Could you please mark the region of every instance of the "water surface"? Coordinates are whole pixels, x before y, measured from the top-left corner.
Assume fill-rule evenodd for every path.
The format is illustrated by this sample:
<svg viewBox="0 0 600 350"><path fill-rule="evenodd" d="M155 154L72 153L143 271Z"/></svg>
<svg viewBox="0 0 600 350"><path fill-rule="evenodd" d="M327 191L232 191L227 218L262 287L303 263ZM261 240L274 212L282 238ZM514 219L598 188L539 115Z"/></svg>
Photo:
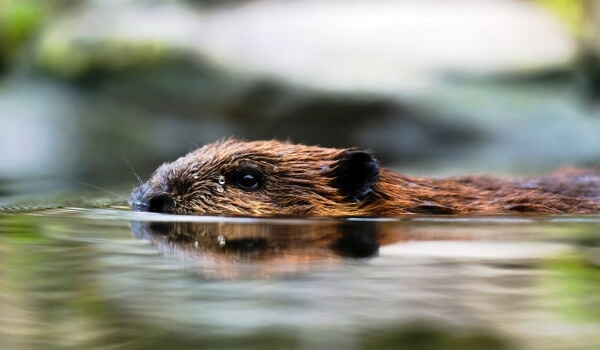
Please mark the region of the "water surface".
<svg viewBox="0 0 600 350"><path fill-rule="evenodd" d="M600 216L407 217L395 219L262 219L180 216L129 212L125 206L13 210L0 213L0 348L13 349L159 349L163 348L282 349L514 349L591 349L600 347Z"/></svg>

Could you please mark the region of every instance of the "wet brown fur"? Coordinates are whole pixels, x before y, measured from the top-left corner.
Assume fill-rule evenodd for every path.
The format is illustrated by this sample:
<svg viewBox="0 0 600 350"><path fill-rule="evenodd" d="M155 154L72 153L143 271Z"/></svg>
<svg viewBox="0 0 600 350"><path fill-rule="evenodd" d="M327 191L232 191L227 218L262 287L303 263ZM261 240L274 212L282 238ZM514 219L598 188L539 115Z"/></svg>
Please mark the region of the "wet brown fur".
<svg viewBox="0 0 600 350"><path fill-rule="evenodd" d="M381 168L370 192L363 198L351 200L336 187L335 179L341 161L347 153L355 150L326 148L275 141L260 141L246 142L230 139L206 145L173 162L162 165L152 176L143 189L137 188L132 195L132 207L142 198L150 194L164 194L173 198L173 212L179 214L198 214L248 216L301 215L337 217L364 216L373 217L409 214L454 214L477 213L488 214L511 213L600 213L600 171L567 169L536 178L510 179L487 176L471 176L438 179L406 176ZM263 187L255 191L246 191L235 186L227 176L241 166L257 167L264 176ZM218 180L224 178L226 182L221 185Z"/></svg>

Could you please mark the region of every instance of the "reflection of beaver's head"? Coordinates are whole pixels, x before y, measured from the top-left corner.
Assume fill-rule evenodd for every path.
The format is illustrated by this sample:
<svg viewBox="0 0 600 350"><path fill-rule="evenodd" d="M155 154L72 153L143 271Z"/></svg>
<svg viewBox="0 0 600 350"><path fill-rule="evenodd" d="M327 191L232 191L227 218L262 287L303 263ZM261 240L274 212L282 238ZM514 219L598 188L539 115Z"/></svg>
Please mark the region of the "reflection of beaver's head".
<svg viewBox="0 0 600 350"><path fill-rule="evenodd" d="M190 213L203 214L267 216L272 215L304 215L327 216L364 215L360 209L379 177L379 168L376 160L370 154L354 149L343 150L306 146L274 141L239 142L233 139L207 145L171 163L164 164L156 170L148 182L134 189L131 198L133 210L183 214Z"/></svg>
<svg viewBox="0 0 600 350"><path fill-rule="evenodd" d="M262 141L246 142L228 140L207 145L171 163L165 164L158 168L149 181L134 189L130 202L134 210L166 213L250 216L297 215L345 217L350 216L395 216L408 213L431 214L492 213L600 213L600 173L592 170L564 170L540 178L508 179L484 176L473 176L439 179L410 177L397 174L380 167L371 154L355 149L336 149L299 145L275 141Z"/></svg>
<svg viewBox="0 0 600 350"><path fill-rule="evenodd" d="M227 221L213 222L132 222L131 227L135 238L148 240L157 245L162 252L172 255L177 255L222 261L230 260L263 262L275 260L279 262L292 261L309 261L336 260L340 258L362 258L374 256L379 248L380 239L387 243L408 239L404 232L384 235L380 235L380 225L373 221L307 220L293 222L282 220L275 222L256 221L244 222Z"/></svg>

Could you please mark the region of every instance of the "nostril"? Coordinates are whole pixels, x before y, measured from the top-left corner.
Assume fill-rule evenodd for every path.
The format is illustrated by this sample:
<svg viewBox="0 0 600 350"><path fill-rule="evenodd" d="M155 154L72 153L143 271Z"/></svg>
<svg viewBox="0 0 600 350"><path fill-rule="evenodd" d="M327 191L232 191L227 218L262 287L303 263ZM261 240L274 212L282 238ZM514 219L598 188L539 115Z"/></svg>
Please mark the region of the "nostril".
<svg viewBox="0 0 600 350"><path fill-rule="evenodd" d="M148 202L148 212L167 213L174 213L174 199L167 195L161 194L150 198Z"/></svg>

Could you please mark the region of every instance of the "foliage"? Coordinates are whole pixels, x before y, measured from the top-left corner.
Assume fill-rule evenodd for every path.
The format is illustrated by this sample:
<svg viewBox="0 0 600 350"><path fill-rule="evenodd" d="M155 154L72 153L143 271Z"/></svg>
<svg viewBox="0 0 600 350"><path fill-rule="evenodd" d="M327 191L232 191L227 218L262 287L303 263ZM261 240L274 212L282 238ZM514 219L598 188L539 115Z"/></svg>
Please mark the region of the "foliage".
<svg viewBox="0 0 600 350"><path fill-rule="evenodd" d="M36 32L43 22L48 12L47 7L43 1L25 0L0 0L0 64L7 63L12 60L17 53L32 35Z"/></svg>
<svg viewBox="0 0 600 350"><path fill-rule="evenodd" d="M584 31L585 21L585 10L584 8L586 0L536 0L536 3L540 6L547 9L556 15L566 26L573 34L580 35Z"/></svg>

